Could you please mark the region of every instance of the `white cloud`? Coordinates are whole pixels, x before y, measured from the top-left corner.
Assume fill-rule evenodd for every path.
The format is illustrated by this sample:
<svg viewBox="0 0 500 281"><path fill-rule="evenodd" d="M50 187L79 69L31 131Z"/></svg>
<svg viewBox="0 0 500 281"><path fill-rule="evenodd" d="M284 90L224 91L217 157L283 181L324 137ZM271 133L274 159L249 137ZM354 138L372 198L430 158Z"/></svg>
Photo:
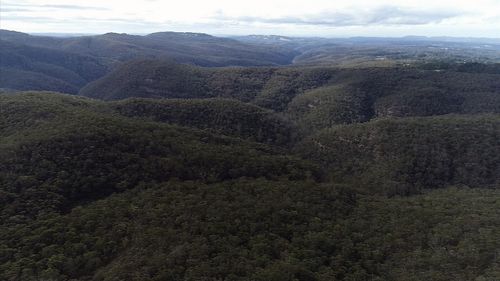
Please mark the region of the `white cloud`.
<svg viewBox="0 0 500 281"><path fill-rule="evenodd" d="M340 36L377 35L396 36L412 34L417 35L439 35L500 37L500 0L477 0L473 1L429 0L410 1L404 0L380 0L374 1L362 0L253 0L249 1L229 0L147 0L141 1L103 0L8 0L1 2L0 28L31 32L56 32L101 33L110 31L136 33L145 33L164 30L185 31L197 31L215 34L240 34L257 33L268 34Z"/></svg>

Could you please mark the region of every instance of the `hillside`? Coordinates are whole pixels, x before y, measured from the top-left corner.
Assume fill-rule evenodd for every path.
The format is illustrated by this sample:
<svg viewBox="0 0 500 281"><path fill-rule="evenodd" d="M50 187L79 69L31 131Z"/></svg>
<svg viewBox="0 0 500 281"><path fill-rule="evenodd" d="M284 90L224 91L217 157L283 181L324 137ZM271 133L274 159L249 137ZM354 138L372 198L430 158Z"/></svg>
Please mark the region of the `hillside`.
<svg viewBox="0 0 500 281"><path fill-rule="evenodd" d="M307 158L312 159L326 168L331 178L337 182L348 182L371 192L381 192L389 194L412 194L426 188L435 188L451 185L461 185L491 187L498 186L500 179L500 120L498 115L459 116L448 115L438 117L391 119L382 119L360 124L336 126L322 131L306 139L297 146L297 151Z"/></svg>
<svg viewBox="0 0 500 281"><path fill-rule="evenodd" d="M120 114L130 117L137 117L148 118L157 122L163 122L202 129L206 129L215 133L238 137L264 143L283 145L291 144L294 140L295 130L293 123L271 111L235 100L225 99L193 99L189 100L181 99L165 99L161 100L143 99L129 99L112 103L112 105Z"/></svg>
<svg viewBox="0 0 500 281"><path fill-rule="evenodd" d="M286 112L308 133L336 125L363 122L376 118L387 117L404 117L435 116L447 114L465 114L500 113L500 76L493 70L499 65L488 65L482 68L474 64L449 65L444 68L429 67L415 68L370 68L339 71L329 85L319 87L295 96L287 106Z"/></svg>
<svg viewBox="0 0 500 281"><path fill-rule="evenodd" d="M364 198L352 201L347 194L340 193L331 187L300 183L240 180L218 184L186 183L172 182L121 193L76 209L66 215L45 217L30 227L11 227L2 235L11 241L4 245L4 258L14 257L9 264L0 268L4 278L19 276L26 279L35 276L60 280L71 278L79 280L187 280L227 278L233 280L347 280L357 278L379 280L418 280L424 278L441 281L472 277L487 280L494 280L500 276L494 252L499 246L497 236L499 232L497 201L500 195L496 190L447 189L409 198L385 199ZM51 234L66 243L50 241ZM17 275L16 268L23 268L22 275Z"/></svg>
<svg viewBox="0 0 500 281"><path fill-rule="evenodd" d="M0 88L7 88L21 90L45 90L56 91L75 94L85 85L89 82L101 77L108 71L108 67L101 61L92 57L68 52L39 47L34 47L16 44L0 40Z"/></svg>
<svg viewBox="0 0 500 281"><path fill-rule="evenodd" d="M243 43L232 39L215 37L206 34L194 33L162 32L142 36L113 33L91 36L69 37L57 37L35 36L13 31L0 30L0 87L15 90L38 90L55 91L75 94L85 85L103 76L110 70L124 62L136 59L166 59L181 63L210 67L231 66L269 66L290 64L296 52L285 48L261 46Z"/></svg>
<svg viewBox="0 0 500 281"><path fill-rule="evenodd" d="M249 76L247 70L236 70L236 75L244 75L236 82L261 84L268 80L272 83L269 88L270 92L264 92L256 104L269 108L284 110L294 95L312 87L322 86L324 81L316 84L319 77L299 77L310 68L336 68L346 71L357 72L359 68L388 68L390 72L395 68L418 68L435 64L448 65L474 64L483 66L500 62L500 46L497 41L436 38L300 38L277 36L244 36L227 38L213 36L201 33L177 32L159 32L146 35L134 35L122 33L108 33L99 35L64 37L36 36L8 30L0 30L0 88L16 90L43 90L76 93L87 84L103 76L118 67L117 72L128 73L124 68L131 68L129 61L150 60L154 66L158 60L205 67L225 67L229 66L256 67L291 67L265 79L257 79L265 70L252 70ZM207 79L208 83L213 79L223 80L236 76L227 71L220 77L221 72L215 71L215 76ZM164 96L157 84L147 96L151 98L155 95ZM455 66L446 70L452 72L461 72ZM498 74L498 69L492 69L488 70L490 74ZM210 85L202 91L210 90L218 85ZM145 90L121 87L128 91ZM264 86L241 84L237 86ZM311 82L305 89L301 87ZM232 90L240 90L234 85ZM487 73L483 68L480 73ZM146 97L144 93L137 94Z"/></svg>
<svg viewBox="0 0 500 281"><path fill-rule="evenodd" d="M8 204L2 206L1 218L4 223L16 216L28 219L49 211L63 211L87 200L99 198L111 193L126 190L140 183L163 181L173 178L184 180L202 180L213 182L242 177L264 177L275 179L282 177L307 178L312 174L319 175L311 164L290 158L278 149L267 146L190 129L118 116L104 104L90 100L50 93L40 94L23 93L0 97L1 131L2 138L0 170L3 198ZM36 209L27 207L37 202Z"/></svg>
<svg viewBox="0 0 500 281"><path fill-rule="evenodd" d="M185 98L190 99L219 97L236 99L283 113L295 121L307 133L330 127L334 125L362 122L381 117L400 117L431 116L447 114L465 114L500 113L500 75L497 64L452 64L434 65L428 64L416 67L342 69L329 67L234 68L223 68L215 69L181 65L166 61L141 60L133 61L123 65L104 77L89 84L80 91L80 95L107 100L118 100L132 97L149 98Z"/></svg>
<svg viewBox="0 0 500 281"><path fill-rule="evenodd" d="M234 99L146 99L140 98L106 101L49 92L0 93L0 243L0 280L284 280L390 280L496 280L500 275L496 255L500 231L499 214L500 120L497 114L427 116L423 117L387 117L366 122L346 116L352 124L336 125L300 140L293 120L286 119L282 114ZM225 69L210 73L211 77L237 77L242 90L240 100L257 91L269 91L280 81L304 81L321 73L329 74L322 81L347 77L345 73L310 68L297 76L298 69ZM337 85L304 93L305 99L292 101L296 107L331 92L336 93L328 107L342 101L345 106L352 101L344 99L345 89ZM212 84L230 93L225 80L212 80ZM271 76L266 84L255 83L266 76ZM255 73L254 80L242 74ZM486 90L492 85L476 85Z"/></svg>
<svg viewBox="0 0 500 281"><path fill-rule="evenodd" d="M22 33L4 30L0 30L0 38L8 42L28 46L48 48L59 51L69 52L101 59L107 62L122 62L139 58L162 58L171 59L181 63L186 63L204 66L221 66L238 65L242 66L275 65L290 64L296 53L286 49L247 44L231 39L217 37L199 33L165 32L152 33L144 36L114 33L108 33L100 35L62 38L54 37L34 36Z"/></svg>
<svg viewBox="0 0 500 281"><path fill-rule="evenodd" d="M272 109L279 109L285 106L289 99L304 89L313 88L328 81L335 69L329 69L323 73L321 69L317 70L313 68L300 69L290 68L241 68L237 67L225 68L204 68L178 64L171 61L149 60L137 60L123 64L104 77L89 84L82 89L79 94L84 96L106 100L115 100L133 97L150 98L204 98L215 97L234 98L246 102L252 101L256 104Z"/></svg>

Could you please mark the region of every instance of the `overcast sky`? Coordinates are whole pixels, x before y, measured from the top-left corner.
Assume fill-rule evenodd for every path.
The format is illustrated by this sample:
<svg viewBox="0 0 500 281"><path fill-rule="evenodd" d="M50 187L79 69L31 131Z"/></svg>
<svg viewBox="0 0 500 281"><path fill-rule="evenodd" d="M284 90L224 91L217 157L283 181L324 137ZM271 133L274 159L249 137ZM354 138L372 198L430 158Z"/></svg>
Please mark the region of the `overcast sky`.
<svg viewBox="0 0 500 281"><path fill-rule="evenodd" d="M335 37L358 36L401 36L408 35L484 37L500 37L500 0L419 0L415 1L389 0L246 0L144 0L140 1L124 0L0 0L0 28L35 33L57 32L68 33L93 33L122 32L139 34L160 31L185 31L202 32L219 35L256 34L274 34L298 36L318 36Z"/></svg>

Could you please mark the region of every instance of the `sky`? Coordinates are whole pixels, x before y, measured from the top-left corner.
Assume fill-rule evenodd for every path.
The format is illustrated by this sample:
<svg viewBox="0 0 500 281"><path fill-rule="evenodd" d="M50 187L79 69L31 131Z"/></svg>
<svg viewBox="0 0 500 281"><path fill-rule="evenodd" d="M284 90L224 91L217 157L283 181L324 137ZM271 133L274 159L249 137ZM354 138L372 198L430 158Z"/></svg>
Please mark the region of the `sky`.
<svg viewBox="0 0 500 281"><path fill-rule="evenodd" d="M388 36L393 37L411 35L430 36L481 37L500 38L500 0L413 0L370 0L244 0L145 0L139 1L125 0L0 0L0 28L31 33L71 33L94 34L113 32L137 34L144 34L161 31L178 31L201 32L217 35L271 34L293 36L352 37L353 36Z"/></svg>

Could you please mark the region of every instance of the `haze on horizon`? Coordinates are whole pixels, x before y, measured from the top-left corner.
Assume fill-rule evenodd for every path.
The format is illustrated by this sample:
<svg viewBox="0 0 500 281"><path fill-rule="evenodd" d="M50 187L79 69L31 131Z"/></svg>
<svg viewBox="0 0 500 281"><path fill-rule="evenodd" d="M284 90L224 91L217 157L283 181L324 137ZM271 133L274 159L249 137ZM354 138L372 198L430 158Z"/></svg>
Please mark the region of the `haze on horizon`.
<svg viewBox="0 0 500 281"><path fill-rule="evenodd" d="M106 1L90 0L2 0L0 7L0 28L31 33L93 33L120 32L140 34L167 30L199 32L220 35L273 34L293 36L347 37L352 36L403 36L407 35L471 37L500 37L500 0L477 0L473 1L429 0L414 1L396 0L367 1L355 0L311 0L307 1L289 0L255 0L251 1L209 0L202 1L196 0L170 1L152 0L132 1L110 0Z"/></svg>

